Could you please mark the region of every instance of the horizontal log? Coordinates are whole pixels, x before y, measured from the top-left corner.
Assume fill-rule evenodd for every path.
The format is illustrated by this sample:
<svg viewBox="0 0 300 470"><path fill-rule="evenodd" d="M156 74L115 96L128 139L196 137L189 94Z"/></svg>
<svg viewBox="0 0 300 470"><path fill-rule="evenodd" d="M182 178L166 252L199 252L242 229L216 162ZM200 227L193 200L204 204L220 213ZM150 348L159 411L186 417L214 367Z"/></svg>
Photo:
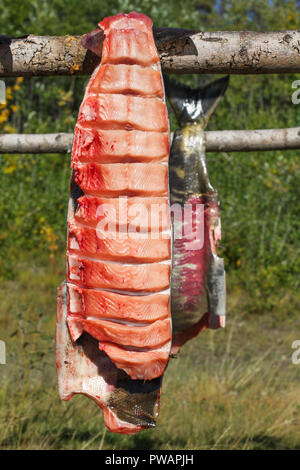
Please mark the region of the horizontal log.
<svg viewBox="0 0 300 470"><path fill-rule="evenodd" d="M269 150L279 150L300 149L300 127L296 127L294 128L273 129L251 130L235 130L215 131L207 132L206 135L208 152L218 152L222 151L229 152L268 151Z"/></svg>
<svg viewBox="0 0 300 470"><path fill-rule="evenodd" d="M295 73L300 72L300 31L266 32L243 31L221 32L198 32L178 29L160 28L153 31L160 58L163 71L169 73L244 74ZM90 51L85 49L81 44L82 36L41 36L30 35L20 38L13 38L5 36L0 36L0 77L53 75L90 74L99 62L100 58Z"/></svg>
<svg viewBox="0 0 300 470"><path fill-rule="evenodd" d="M24 154L28 153L32 154L45 153L70 153L72 148L73 133L58 133L56 134L6 134L0 135L0 153L20 153Z"/></svg>
<svg viewBox="0 0 300 470"><path fill-rule="evenodd" d="M238 152L258 151L277 150L300 149L300 127L294 127L296 128L255 130L235 131L237 130L210 131L206 132L207 152ZM69 133L58 133L56 134L6 134L0 135L0 153L29 153L33 154L40 153L70 153L72 146L73 134Z"/></svg>

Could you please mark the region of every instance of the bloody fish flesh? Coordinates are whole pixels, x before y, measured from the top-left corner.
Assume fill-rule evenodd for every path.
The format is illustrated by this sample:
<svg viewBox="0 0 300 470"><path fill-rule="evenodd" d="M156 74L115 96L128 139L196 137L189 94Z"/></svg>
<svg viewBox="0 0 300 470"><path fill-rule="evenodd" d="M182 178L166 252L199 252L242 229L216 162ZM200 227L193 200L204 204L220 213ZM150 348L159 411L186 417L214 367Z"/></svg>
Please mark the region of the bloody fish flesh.
<svg viewBox="0 0 300 470"><path fill-rule="evenodd" d="M59 390L61 398L67 400L77 393L82 393L92 398L103 408L106 426L112 431L130 434L154 425L157 419L162 376L167 366L171 344L170 293L171 237L168 191L169 126L158 54L153 39L151 20L145 15L132 12L104 19L98 24L104 35L101 63L95 70L87 86L75 129L72 153L72 169L71 192L68 214L67 281L59 288L56 341ZM157 210L149 216L149 210L154 205Z"/></svg>

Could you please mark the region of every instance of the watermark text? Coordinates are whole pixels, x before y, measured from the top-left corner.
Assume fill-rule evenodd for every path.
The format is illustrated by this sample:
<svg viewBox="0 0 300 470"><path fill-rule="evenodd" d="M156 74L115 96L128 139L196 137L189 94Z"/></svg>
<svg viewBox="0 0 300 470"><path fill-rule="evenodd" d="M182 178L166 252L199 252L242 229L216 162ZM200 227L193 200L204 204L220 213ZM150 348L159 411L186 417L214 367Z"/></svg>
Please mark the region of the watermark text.
<svg viewBox="0 0 300 470"><path fill-rule="evenodd" d="M0 340L0 364L5 365L6 363L6 345L4 341Z"/></svg>
<svg viewBox="0 0 300 470"><path fill-rule="evenodd" d="M6 89L5 82L1 80L0 81L0 104L6 104Z"/></svg>
<svg viewBox="0 0 300 470"><path fill-rule="evenodd" d="M98 239L103 239L124 240L129 239L136 240L149 239L154 240L170 238L171 219L173 223L173 240L181 239L185 244L185 250L198 250L203 248L204 244L205 219L204 212L204 204L173 204L169 207L168 203L153 203L149 204L142 201L137 203L132 203L132 201L126 197L120 197L114 204L104 203L98 206L96 212L92 216L90 208L84 207L80 208L79 213L79 217L83 219L83 222L91 217L96 222L95 226Z"/></svg>
<svg viewBox="0 0 300 470"><path fill-rule="evenodd" d="M296 349L295 350L292 355L291 359L293 364L296 365L300 364L300 340L295 340L292 344L292 349Z"/></svg>
<svg viewBox="0 0 300 470"><path fill-rule="evenodd" d="M292 88L297 90L292 94L292 99L291 97L292 103L296 105L300 103L300 80L295 80L292 84Z"/></svg>

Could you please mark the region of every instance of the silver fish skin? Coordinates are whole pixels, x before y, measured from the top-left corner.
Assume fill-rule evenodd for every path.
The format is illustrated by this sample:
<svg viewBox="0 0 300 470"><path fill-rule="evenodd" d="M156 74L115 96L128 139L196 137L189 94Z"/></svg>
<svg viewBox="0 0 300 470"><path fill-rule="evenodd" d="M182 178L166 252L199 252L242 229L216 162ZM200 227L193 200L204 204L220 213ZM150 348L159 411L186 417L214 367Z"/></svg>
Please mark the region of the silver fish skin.
<svg viewBox="0 0 300 470"><path fill-rule="evenodd" d="M225 327L226 295L224 261L217 256L217 244L221 237L221 227L218 194L210 182L206 159L205 127L228 87L229 76L213 82L205 86L194 89L165 77L165 89L170 104L175 114L180 127L175 132L171 147L169 170L170 194L173 237L171 295L171 303L173 338L172 352L176 353L184 343L205 329Z"/></svg>

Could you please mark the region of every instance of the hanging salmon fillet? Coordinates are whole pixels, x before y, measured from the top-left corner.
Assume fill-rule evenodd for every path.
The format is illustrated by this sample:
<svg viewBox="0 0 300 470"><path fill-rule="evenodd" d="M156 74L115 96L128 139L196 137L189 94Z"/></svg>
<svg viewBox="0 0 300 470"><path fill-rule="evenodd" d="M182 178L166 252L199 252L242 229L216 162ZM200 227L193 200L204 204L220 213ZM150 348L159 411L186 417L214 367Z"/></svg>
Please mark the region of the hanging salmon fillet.
<svg viewBox="0 0 300 470"><path fill-rule="evenodd" d="M168 180L169 125L159 58L153 39L151 19L144 15L133 12L103 19L98 25L104 34L101 62L88 82L75 129L71 163L72 167L71 194L68 213L67 280L59 287L56 343L59 392L62 399L69 400L73 394L82 393L94 399L104 410L105 424L111 431L131 434L154 425L157 419L162 376L167 365L171 345L170 289L171 239Z"/></svg>

